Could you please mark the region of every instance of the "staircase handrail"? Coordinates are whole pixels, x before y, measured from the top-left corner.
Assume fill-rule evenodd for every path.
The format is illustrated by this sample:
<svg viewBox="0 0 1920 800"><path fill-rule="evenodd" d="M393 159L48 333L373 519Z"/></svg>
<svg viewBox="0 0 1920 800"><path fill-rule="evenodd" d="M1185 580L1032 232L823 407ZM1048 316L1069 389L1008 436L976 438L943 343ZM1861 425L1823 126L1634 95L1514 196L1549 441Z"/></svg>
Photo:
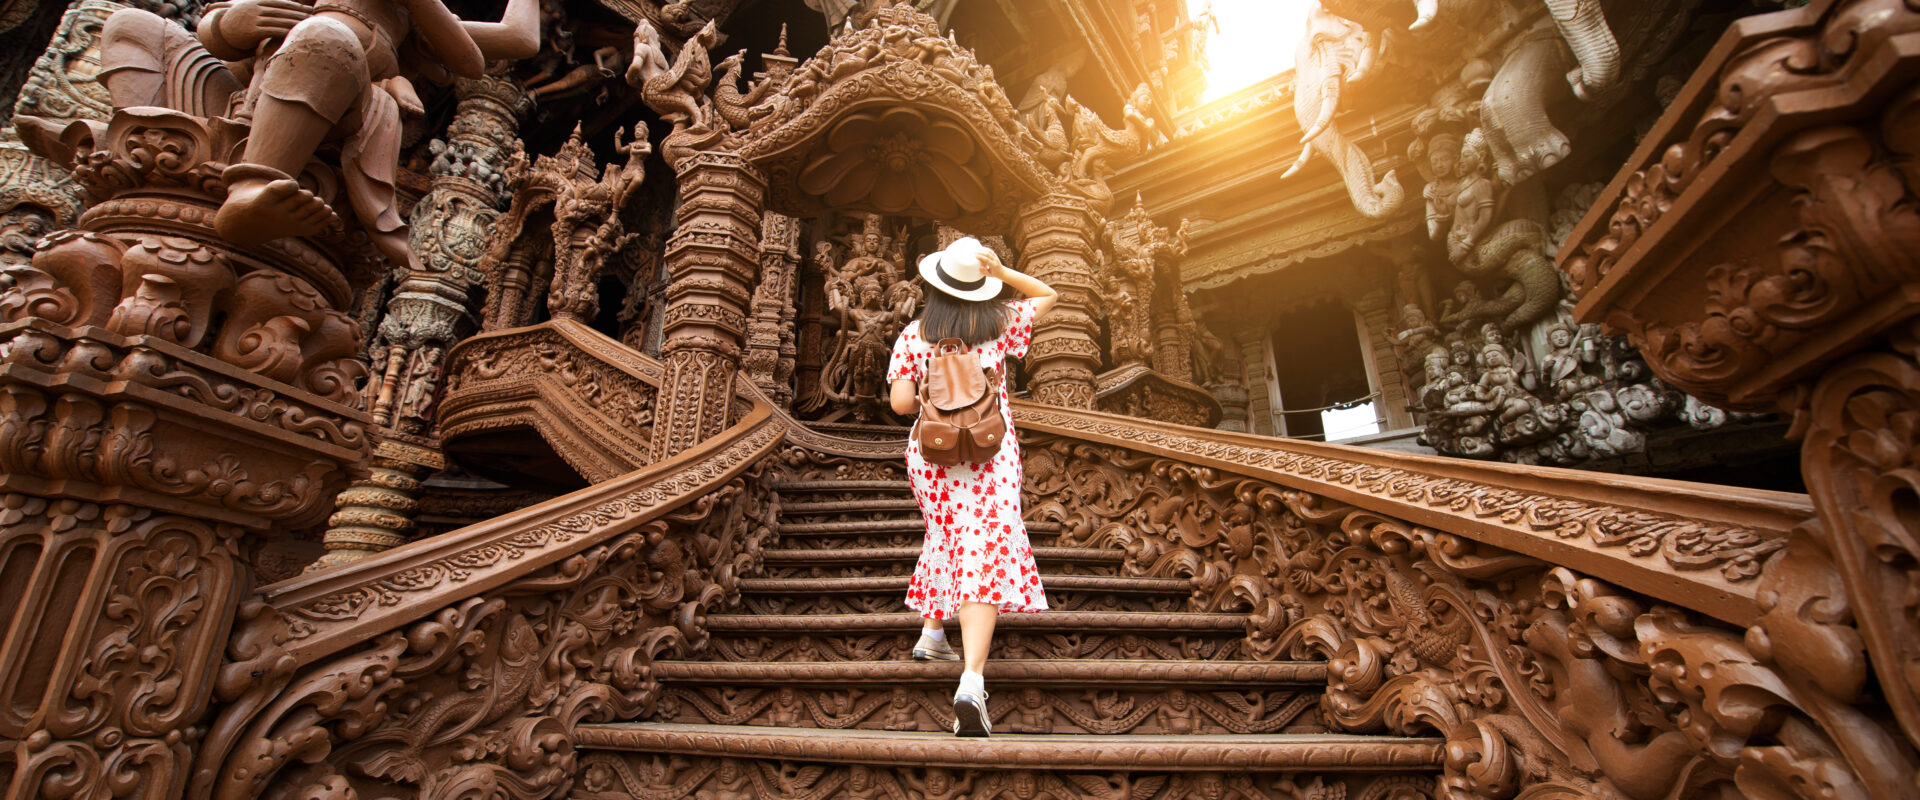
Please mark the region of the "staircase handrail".
<svg viewBox="0 0 1920 800"><path fill-rule="evenodd" d="M1188 427L1093 411L1061 408L1015 399L1015 426L1025 434L1047 434L1116 446L1270 482L1565 567L1744 627L1759 617L1754 579L1767 556L1784 544L1787 534L1813 514L1806 495L1617 474L1467 460Z"/></svg>
<svg viewBox="0 0 1920 800"><path fill-rule="evenodd" d="M658 654L687 654L705 646L704 614L734 591L740 571L752 569L772 526L764 464L783 440L787 426L766 403L755 403L745 417L716 436L672 457L587 488L441 535L419 540L361 560L270 585L243 602L216 687L224 705L205 733L188 794L228 800L256 796L283 773L316 789L343 785L342 762L372 776L434 788L506 782L560 786L571 779L571 730L577 722L635 713L658 694L648 666ZM407 771L429 747L441 758L468 756L467 765L440 776ZM487 752L461 743L460 731L492 731L506 747L507 772ZM470 681L491 671L497 678L475 687L477 701L447 692L446 680ZM562 608L553 597L580 606Z"/></svg>
<svg viewBox="0 0 1920 800"><path fill-rule="evenodd" d="M463 597L496 588L518 575L552 564L672 512L735 477L777 446L787 429L772 407L762 405L725 432L669 459L641 467L623 476L437 536L419 540L348 564L291 578L263 588L262 598L293 634L285 649L302 665L416 619L421 609L435 609Z"/></svg>

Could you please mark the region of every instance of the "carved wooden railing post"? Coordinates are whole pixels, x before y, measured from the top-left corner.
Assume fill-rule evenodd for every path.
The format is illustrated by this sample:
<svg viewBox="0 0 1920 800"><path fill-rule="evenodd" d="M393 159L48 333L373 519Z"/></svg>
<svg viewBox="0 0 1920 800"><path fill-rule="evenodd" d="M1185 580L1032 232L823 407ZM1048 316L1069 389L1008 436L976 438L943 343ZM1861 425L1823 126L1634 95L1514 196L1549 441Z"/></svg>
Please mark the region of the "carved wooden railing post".
<svg viewBox="0 0 1920 800"><path fill-rule="evenodd" d="M741 357L749 292L758 272L761 208L767 183L760 171L735 153L701 151L677 159L679 198L676 229L667 243L666 262L669 277L662 346L666 372L652 446L654 460L665 459L715 435L727 426L734 378Z"/></svg>
<svg viewBox="0 0 1920 800"><path fill-rule="evenodd" d="M388 302L373 351L375 374L369 383L368 404L383 434L370 474L341 493L322 542L328 551L312 568L347 562L405 543L412 535L421 481L445 465L437 443L426 435L432 429L432 412L446 350L476 328L473 311L466 306L472 288L485 282L477 268L491 228L508 198L506 180L507 165L517 147L518 118L529 102L517 83L485 76L456 82L459 104L445 140L435 141L429 193L411 210L410 244L420 257L420 268L407 275Z"/></svg>
<svg viewBox="0 0 1920 800"><path fill-rule="evenodd" d="M1094 246L1100 227L1098 216L1088 201L1063 192L1045 196L1021 210L1017 233L1023 262L1021 268L1060 291L1058 305L1036 325L1027 360L1030 374L1030 392L1035 399L1053 405L1089 409L1095 406L1095 376L1101 354L1096 339L1098 326L1091 312L1098 300L1098 287L1093 270Z"/></svg>

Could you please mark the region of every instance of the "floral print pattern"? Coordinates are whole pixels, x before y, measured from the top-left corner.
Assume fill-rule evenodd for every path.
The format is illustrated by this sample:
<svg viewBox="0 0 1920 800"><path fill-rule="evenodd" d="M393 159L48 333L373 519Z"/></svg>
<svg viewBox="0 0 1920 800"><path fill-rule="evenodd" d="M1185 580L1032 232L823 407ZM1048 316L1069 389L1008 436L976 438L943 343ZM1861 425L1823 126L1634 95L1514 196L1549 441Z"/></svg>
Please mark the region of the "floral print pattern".
<svg viewBox="0 0 1920 800"><path fill-rule="evenodd" d="M1003 370L997 386L1009 431L1000 450L987 462L949 466L926 464L917 441L909 441L906 454L910 483L927 528L923 548L909 586L906 604L928 618L951 619L964 602L992 603L1004 611L1043 611L1047 605L1022 517L1021 500L1022 473L1020 451L1008 403L1009 397ZM991 368L1009 357L1024 357L1031 339L1035 304L1030 298L1007 303L1011 311L1008 328L1001 337L976 349L983 368ZM893 348L887 380L922 380L935 346L921 337L917 320L905 327Z"/></svg>

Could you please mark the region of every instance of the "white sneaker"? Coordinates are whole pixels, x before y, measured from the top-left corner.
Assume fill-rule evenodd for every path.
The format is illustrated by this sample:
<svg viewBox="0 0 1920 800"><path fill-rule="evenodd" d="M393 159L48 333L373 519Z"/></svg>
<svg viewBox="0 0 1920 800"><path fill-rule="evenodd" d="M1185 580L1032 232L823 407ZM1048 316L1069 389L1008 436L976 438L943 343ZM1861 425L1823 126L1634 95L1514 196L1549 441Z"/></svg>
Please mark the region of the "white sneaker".
<svg viewBox="0 0 1920 800"><path fill-rule="evenodd" d="M954 651L946 640L935 640L923 633L912 649L911 654L913 659L917 661L959 661L961 656Z"/></svg>
<svg viewBox="0 0 1920 800"><path fill-rule="evenodd" d="M963 737L988 737L991 733L991 725L987 709L987 693L983 691L976 693L962 688L954 695L954 734Z"/></svg>

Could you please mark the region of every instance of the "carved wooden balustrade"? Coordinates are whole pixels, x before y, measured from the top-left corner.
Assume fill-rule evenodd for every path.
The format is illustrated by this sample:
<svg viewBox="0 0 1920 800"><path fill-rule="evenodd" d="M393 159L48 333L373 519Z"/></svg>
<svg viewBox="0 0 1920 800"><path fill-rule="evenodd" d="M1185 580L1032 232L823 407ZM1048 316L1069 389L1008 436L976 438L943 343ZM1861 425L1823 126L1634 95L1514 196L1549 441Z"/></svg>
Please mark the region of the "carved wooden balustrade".
<svg viewBox="0 0 1920 800"><path fill-rule="evenodd" d="M1731 790L1746 796L1894 797L1910 792L1911 753L1888 725L1860 704L1872 702L1850 675L1811 681L1802 667L1816 654L1859 643L1849 621L1826 614L1842 588L1792 556L1812 507L1804 496L1555 470L1517 468L1197 430L1149 428L1129 419L1022 404L1016 411L1027 449L1029 516L1062 520L1064 544L1122 544L1135 574L1190 577L1194 610L1249 612L1247 652L1261 658L1327 657L1329 687L1321 710L1335 729L1441 733L1448 739L1444 789L1456 797L1713 796Z"/></svg>
<svg viewBox="0 0 1920 800"><path fill-rule="evenodd" d="M1786 411L1794 420L1789 435L1802 441L1801 471L1818 510L1762 576L1762 618L1746 638L1753 655L1773 654L1783 687L1829 730L1857 727L1860 737L1834 740L1874 796L1920 796L1920 597L1913 589L1920 560L1920 527L1911 512L1915 495L1912 419L1920 405L1920 258L1920 6L1909 0L1816 0L1803 7L1742 19L1728 30L1567 241L1560 262L1581 298L1575 314L1628 335L1660 379L1724 408ZM1808 786L1830 786L1816 759L1799 765L1789 750L1749 756L1754 771L1801 770ZM1855 704L1890 712L1903 735L1890 742Z"/></svg>
<svg viewBox="0 0 1920 800"><path fill-rule="evenodd" d="M576 774L573 732L581 722L629 719L644 713L657 696L652 660L693 654L705 646L705 614L735 595L738 577L755 566L775 513L766 458L785 435L786 423L758 402L724 433L666 460L608 478L586 489L473 526L267 587L243 607L216 690L223 706L204 736L189 795L221 798L417 796L547 797L565 795ZM574 431L612 424L604 417L576 417L627 408L656 388L658 364L648 364L602 396L529 391L523 399L542 417L569 421ZM457 347L452 356L460 380L447 395L457 409L479 406L476 396L499 397L505 363L487 358L488 337ZM505 333L527 339L525 353L568 358L590 372L541 371L542 375L583 377L575 391L611 373L571 340L567 322ZM635 450L598 450L604 466ZM536 344L544 335L559 343L543 351Z"/></svg>
<svg viewBox="0 0 1920 800"><path fill-rule="evenodd" d="M473 338L456 352L449 368L449 389L439 411L441 436L450 441L492 430L518 427L535 431L564 460L590 482L601 482L652 462L650 451L654 430L654 408L664 370L658 362L611 341L577 320L558 319L541 325L484 334Z"/></svg>

